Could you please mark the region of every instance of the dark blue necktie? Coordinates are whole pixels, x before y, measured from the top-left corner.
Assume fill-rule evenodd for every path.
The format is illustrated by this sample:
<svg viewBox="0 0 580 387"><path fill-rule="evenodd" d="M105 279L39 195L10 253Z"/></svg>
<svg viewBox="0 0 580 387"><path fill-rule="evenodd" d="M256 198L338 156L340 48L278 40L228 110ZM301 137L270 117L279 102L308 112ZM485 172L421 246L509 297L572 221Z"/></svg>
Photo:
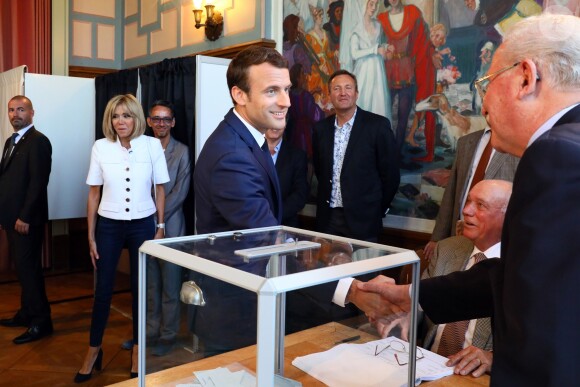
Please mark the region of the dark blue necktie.
<svg viewBox="0 0 580 387"><path fill-rule="evenodd" d="M10 145L4 156L4 158L8 159L11 155L16 143L16 139L18 136L18 134L17 133L13 133L11 137Z"/></svg>
<svg viewBox="0 0 580 387"><path fill-rule="evenodd" d="M277 202L276 209L279 212L274 211L274 215L280 223L282 214L281 209L281 205L282 205L279 188L279 184L275 167L268 145L267 141L265 141L261 147L262 151L263 151L266 158L266 163L268 167L270 175L271 175L275 182L273 184L274 188L274 192L277 196L273 198L276 204Z"/></svg>
<svg viewBox="0 0 580 387"><path fill-rule="evenodd" d="M1 161L0 166L0 170L2 173L5 169L7 165L9 159L14 149L15 145L15 141L18 135L17 133L13 133L11 137L10 144L7 148L8 148L4 154Z"/></svg>

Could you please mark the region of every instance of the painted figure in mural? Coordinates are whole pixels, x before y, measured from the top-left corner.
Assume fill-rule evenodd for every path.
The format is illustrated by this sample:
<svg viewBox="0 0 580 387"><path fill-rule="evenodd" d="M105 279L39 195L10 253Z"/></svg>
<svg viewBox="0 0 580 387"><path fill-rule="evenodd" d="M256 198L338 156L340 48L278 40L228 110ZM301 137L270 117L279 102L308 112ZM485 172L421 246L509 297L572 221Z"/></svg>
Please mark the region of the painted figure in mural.
<svg viewBox="0 0 580 387"><path fill-rule="evenodd" d="M330 104L328 92L328 81L329 77L334 71L332 60L332 53L329 49L329 39L326 33L322 27L323 23L323 10L320 8L312 8L312 14L314 21L314 27L308 31L305 37L307 53L311 59L312 65L311 71L308 80L308 90L313 94L318 105L325 110L330 110Z"/></svg>
<svg viewBox="0 0 580 387"><path fill-rule="evenodd" d="M445 66L451 62L454 62L455 58L451 54L451 49L448 47L443 47L446 43L447 33L447 29L445 25L441 23L439 23L432 26L430 32L430 40L436 50L433 59L434 64L437 69L439 69Z"/></svg>
<svg viewBox="0 0 580 387"><path fill-rule="evenodd" d="M479 26L493 26L496 31L501 35L514 24L524 18L541 13L543 0L536 1L532 0L465 0L466 7L477 12L472 23Z"/></svg>
<svg viewBox="0 0 580 387"><path fill-rule="evenodd" d="M472 93L472 108L475 113L480 114L481 112L481 99L474 86L473 85L474 81L484 76L488 72L494 52L495 52L496 46L492 41L486 41L481 48L480 52L478 57L480 61L480 65L479 69L475 75L470 86Z"/></svg>
<svg viewBox="0 0 580 387"><path fill-rule="evenodd" d="M327 33L329 40L329 49L332 54L334 63L334 67L337 69L339 68L338 57L338 53L340 48L340 44L341 26L343 17L344 1L342 0L333 1L329 6L327 13L329 17L329 21L323 25L323 28Z"/></svg>
<svg viewBox="0 0 580 387"><path fill-rule="evenodd" d="M378 0L345 0L345 16L343 20L343 34L341 40L340 64L342 69L352 72L357 78L359 86L359 97L357 103L362 109L385 116L391 121L391 103L384 63L387 53L387 46L385 42L385 37L380 24L375 18L378 8Z"/></svg>
<svg viewBox="0 0 580 387"><path fill-rule="evenodd" d="M473 11L477 12L472 24L480 26L492 26L500 20L517 2L517 0L465 0L464 2L466 7Z"/></svg>
<svg viewBox="0 0 580 387"><path fill-rule="evenodd" d="M502 36L515 24L520 21L524 18L535 15L538 15L542 13L542 6L538 3L542 3L543 0L538 0L538 2L534 0L520 0L493 26Z"/></svg>
<svg viewBox="0 0 580 387"><path fill-rule="evenodd" d="M305 50L304 43L304 37L299 26L300 22L300 18L294 14L290 14L283 20L283 56L287 59L290 69L294 64L298 63L302 64L304 71L308 74L310 74L311 67L311 63Z"/></svg>
<svg viewBox="0 0 580 387"><path fill-rule="evenodd" d="M325 116L323 111L316 103L312 94L305 89L306 83L306 76L302 64L296 63L290 70L290 78L292 83L292 87L290 91L290 98L291 106L288 111L288 120L286 130L286 136L290 143L294 146L305 151L308 157L308 160L312 160L312 131L314 124Z"/></svg>
<svg viewBox="0 0 580 387"><path fill-rule="evenodd" d="M430 40L435 48L435 52L433 58L434 65L437 69L441 69L446 64L454 59L451 55L451 51L449 47L441 48L446 42L447 30L445 26L439 23L434 25L431 29L430 34ZM415 140L415 133L421 123L425 117L425 111L416 112L411 127L405 141L413 147L421 147ZM438 82L436 92L441 93L444 91L439 89L439 84Z"/></svg>
<svg viewBox="0 0 580 387"><path fill-rule="evenodd" d="M429 29L423 18L420 10L412 5L403 5L401 0L384 0L384 4L390 9L378 15L378 19L384 31L389 48L386 55L386 68L388 83L390 88L392 102L398 95L396 138L399 151L402 150L409 116L414 101L423 100L435 92L436 70L433 60L435 54L435 48L429 40ZM422 157L414 159L415 161L430 162L434 160L435 118L432 113L427 113L425 119L426 155Z"/></svg>
<svg viewBox="0 0 580 387"><path fill-rule="evenodd" d="M297 16L300 22L302 30L307 30L311 28L313 24L309 8L308 0L284 0L284 18L286 18L290 15L294 15Z"/></svg>
<svg viewBox="0 0 580 387"><path fill-rule="evenodd" d="M340 37L342 18L343 20L344 0L339 0L330 4L327 13L330 20L322 26L327 32L329 36L330 42L329 41L330 49L333 50L338 51L340 47Z"/></svg>

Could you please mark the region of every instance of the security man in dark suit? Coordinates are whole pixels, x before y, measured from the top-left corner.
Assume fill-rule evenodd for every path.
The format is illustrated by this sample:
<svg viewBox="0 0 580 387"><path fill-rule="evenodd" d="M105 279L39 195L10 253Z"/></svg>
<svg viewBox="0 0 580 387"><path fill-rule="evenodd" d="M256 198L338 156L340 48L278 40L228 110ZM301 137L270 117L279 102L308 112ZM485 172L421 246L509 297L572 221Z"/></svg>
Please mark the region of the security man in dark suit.
<svg viewBox="0 0 580 387"><path fill-rule="evenodd" d="M0 165L0 228L4 229L8 237L10 256L15 264L22 292L20 308L12 318L0 320L0 325L8 327L27 327L26 331L12 341L16 344L22 344L38 340L52 333L51 312L46 293L41 261L41 251L45 224L48 219L48 210L47 187L51 170L51 157L52 149L49 139L34 128L32 121L34 114L32 103L27 97L19 95L12 98L8 104L8 116L15 133L5 142Z"/></svg>
<svg viewBox="0 0 580 387"><path fill-rule="evenodd" d="M382 229L382 221L398 188L400 178L396 146L390 123L388 118L357 108L358 89L356 77L347 71L339 70L330 76L329 85L330 98L336 114L316 123L313 136L313 161L318 184L316 224L319 231L335 235L376 242Z"/></svg>

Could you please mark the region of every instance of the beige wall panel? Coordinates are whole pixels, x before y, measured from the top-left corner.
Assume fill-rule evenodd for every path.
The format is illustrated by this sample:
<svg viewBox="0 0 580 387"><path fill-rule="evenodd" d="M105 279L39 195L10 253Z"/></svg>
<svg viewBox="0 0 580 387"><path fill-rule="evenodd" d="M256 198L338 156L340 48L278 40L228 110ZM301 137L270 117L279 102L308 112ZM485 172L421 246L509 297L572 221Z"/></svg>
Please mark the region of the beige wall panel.
<svg viewBox="0 0 580 387"><path fill-rule="evenodd" d="M97 58L107 60L115 60L115 26L111 25L99 24L97 26Z"/></svg>
<svg viewBox="0 0 580 387"><path fill-rule="evenodd" d="M69 28L69 7L70 5L68 0L52 0L52 75L68 75L69 61L69 53L71 49L69 46L69 39L70 33Z"/></svg>
<svg viewBox="0 0 580 387"><path fill-rule="evenodd" d="M72 55L77 57L92 58L92 22L77 21L73 21L73 30Z"/></svg>
<svg viewBox="0 0 580 387"><path fill-rule="evenodd" d="M125 6L125 17L128 17L137 14L138 10L138 0L125 0L124 4Z"/></svg>
<svg viewBox="0 0 580 387"><path fill-rule="evenodd" d="M243 4L242 6L238 0L236 3L236 7L232 9L232 0L226 1L221 0L221 3L216 3L216 9L220 10L224 16L224 36L231 35L253 29L256 25L256 21L255 17L256 13L256 0L244 0ZM221 8L219 4L220 4L225 4ZM230 2L230 5L226 4Z"/></svg>
<svg viewBox="0 0 580 387"><path fill-rule="evenodd" d="M157 1L147 0L139 0L141 5L140 25L143 26L157 22L158 6Z"/></svg>
<svg viewBox="0 0 580 387"><path fill-rule="evenodd" d="M154 53L171 49L177 48L177 10L173 9L161 14L161 30L155 31L151 33L151 53Z"/></svg>
<svg viewBox="0 0 580 387"><path fill-rule="evenodd" d="M111 18L115 18L115 0L73 0L73 11L93 15L107 17Z"/></svg>
<svg viewBox="0 0 580 387"><path fill-rule="evenodd" d="M193 12L193 3L190 1L182 4L181 13L181 28L182 26L181 34L181 38L182 46L187 46L201 43L205 40L204 27L197 29L195 27L195 22Z"/></svg>
<svg viewBox="0 0 580 387"><path fill-rule="evenodd" d="M125 60L147 55L147 36L145 35L139 36L137 23L126 24L125 28L124 49L124 58Z"/></svg>

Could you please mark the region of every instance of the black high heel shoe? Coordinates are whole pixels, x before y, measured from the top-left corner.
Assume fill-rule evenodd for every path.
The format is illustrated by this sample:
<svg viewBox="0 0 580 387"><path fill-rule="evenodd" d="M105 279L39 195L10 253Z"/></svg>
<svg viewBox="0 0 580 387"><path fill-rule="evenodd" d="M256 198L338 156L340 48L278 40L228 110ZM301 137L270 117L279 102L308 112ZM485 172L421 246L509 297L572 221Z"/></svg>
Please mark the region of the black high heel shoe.
<svg viewBox="0 0 580 387"><path fill-rule="evenodd" d="M100 371L102 369L102 365L103 353L102 349L99 349L98 355L91 369L91 372L87 374L83 374L79 372L78 371L74 379L75 384L76 383L82 383L87 381L91 379L93 371L94 370Z"/></svg>
<svg viewBox="0 0 580 387"><path fill-rule="evenodd" d="M138 376L138 372L133 372L131 367L130 373L130 377L131 379L139 377ZM133 365L133 358L135 350L134 346L131 352L131 362Z"/></svg>

